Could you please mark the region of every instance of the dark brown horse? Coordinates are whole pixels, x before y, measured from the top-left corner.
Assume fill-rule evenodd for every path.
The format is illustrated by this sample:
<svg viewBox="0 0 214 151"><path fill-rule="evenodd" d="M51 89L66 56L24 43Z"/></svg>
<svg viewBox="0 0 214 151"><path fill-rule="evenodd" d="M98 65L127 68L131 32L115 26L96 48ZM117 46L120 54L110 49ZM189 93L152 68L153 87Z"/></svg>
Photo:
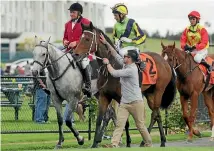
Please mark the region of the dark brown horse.
<svg viewBox="0 0 214 151"><path fill-rule="evenodd" d="M180 94L180 101L182 106L183 116L184 119L189 129L189 135L187 140L188 142L192 142L192 140L193 134L197 136L201 137L201 135L199 131L194 129L193 126L195 119L196 114L196 110L198 106L198 98L200 93L202 93L203 94L205 103L208 108L210 118L212 127L213 127L214 121L214 107L213 90L212 85L207 86L208 90L206 89L205 88L204 76L203 74L193 59L193 58L190 54L175 47L175 43L172 45L166 46L165 47L163 43L161 43L163 49L162 52L162 56L167 58L168 63L175 68L175 70L178 76L177 83L177 87ZM188 101L190 99L191 106L190 115L188 112ZM214 134L211 135L214 136Z"/></svg>
<svg viewBox="0 0 214 151"><path fill-rule="evenodd" d="M120 103L121 95L121 88L119 78L115 78L106 72L106 66L102 62L102 58L108 58L115 69L121 69L122 67L117 63L112 55L105 45L100 41L100 34L102 33L108 42L114 47L110 39L100 30L94 27L91 23L90 26L81 25L83 29L83 34L81 38L80 42L75 50L74 49L75 53L82 54L89 52L95 52L95 55L98 57L97 60L100 67L99 77L98 84L98 88L100 89L99 94L99 111L96 123L96 128L94 140L92 147L97 147L98 143L100 143L102 139L103 132L100 132L101 128L101 122L109 104L113 99ZM171 103L174 99L175 94L176 90L175 81L175 77L169 64L157 53L147 52L147 54L151 56L155 61L157 67L158 77L156 85L142 85L142 91L147 99L148 104L152 112L151 117L151 121L149 127L149 133L151 130L156 121L157 121L160 132L161 140L161 146L165 146L166 139L164 133L161 118L160 112L160 108L167 108ZM128 132L129 124L128 121L125 126L127 138L127 146L130 146L131 140ZM141 144L142 146L143 142L142 140Z"/></svg>

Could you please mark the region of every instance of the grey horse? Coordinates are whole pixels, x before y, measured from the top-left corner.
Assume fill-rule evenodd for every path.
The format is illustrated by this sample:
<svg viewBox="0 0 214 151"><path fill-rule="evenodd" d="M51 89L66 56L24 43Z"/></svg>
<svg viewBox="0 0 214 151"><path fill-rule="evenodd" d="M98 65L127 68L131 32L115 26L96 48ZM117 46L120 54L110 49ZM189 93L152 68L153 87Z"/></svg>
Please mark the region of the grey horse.
<svg viewBox="0 0 214 151"><path fill-rule="evenodd" d="M47 82L47 86L51 93L51 97L56 110L58 122L59 130L59 140L56 146L56 149L61 148L64 141L63 131L62 127L63 123L62 110L62 103L64 99L68 102L69 106L68 116L66 118L65 122L66 124L77 139L79 145L84 145L84 139L79 133L73 126L70 119L71 113L75 111L79 100L80 100L80 96L83 83L82 75L79 69L75 65L75 63L71 55L65 53L61 51L57 48L49 43L50 38L46 41L38 41L38 39L35 35L35 47L33 51L33 55L34 61L32 73L35 78L39 75L40 71L47 67L48 72L46 82Z"/></svg>

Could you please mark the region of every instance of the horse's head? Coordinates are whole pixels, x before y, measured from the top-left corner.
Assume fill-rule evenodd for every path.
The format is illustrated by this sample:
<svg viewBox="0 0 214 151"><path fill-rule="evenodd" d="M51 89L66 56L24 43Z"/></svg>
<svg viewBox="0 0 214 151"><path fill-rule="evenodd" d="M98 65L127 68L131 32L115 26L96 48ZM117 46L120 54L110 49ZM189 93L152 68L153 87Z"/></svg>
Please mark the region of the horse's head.
<svg viewBox="0 0 214 151"><path fill-rule="evenodd" d="M100 57L107 57L109 53L109 51L107 51L107 47L100 41L100 34L103 34L107 41L110 42L110 39L99 29L94 27L92 23L88 24L90 25L86 25L82 24L81 23L83 32L79 43L76 48L75 47L74 53L78 54L93 53L93 52Z"/></svg>
<svg viewBox="0 0 214 151"><path fill-rule="evenodd" d="M166 46L162 43L164 42L161 42L161 45L163 49L162 52L162 57L164 57L164 59L168 61L168 62L172 67L176 67L178 63L177 60L178 62L175 52L175 48L176 50L175 46L175 42L174 41L173 45L170 45Z"/></svg>
<svg viewBox="0 0 214 151"><path fill-rule="evenodd" d="M32 72L33 76L38 76L40 72L46 65L48 61L48 55L49 57L48 50L48 46L50 39L50 38L46 41L39 41L36 35L35 38L35 47L33 51L33 57L34 61L33 64L33 68Z"/></svg>

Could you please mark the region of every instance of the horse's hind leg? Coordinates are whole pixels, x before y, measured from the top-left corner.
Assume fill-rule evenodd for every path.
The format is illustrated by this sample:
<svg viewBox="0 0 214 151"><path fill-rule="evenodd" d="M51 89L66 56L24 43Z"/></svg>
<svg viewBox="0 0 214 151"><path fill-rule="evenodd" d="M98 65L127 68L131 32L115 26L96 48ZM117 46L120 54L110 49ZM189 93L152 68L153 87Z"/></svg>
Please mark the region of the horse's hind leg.
<svg viewBox="0 0 214 151"><path fill-rule="evenodd" d="M161 147L165 147L166 138L164 132L162 122L160 111L159 109L158 111L157 119L158 127L160 132L161 142Z"/></svg>
<svg viewBox="0 0 214 151"><path fill-rule="evenodd" d="M125 126L126 136L126 144L127 146L125 147L131 147L131 138L129 132L129 121L128 119Z"/></svg>
<svg viewBox="0 0 214 151"><path fill-rule="evenodd" d="M76 105L71 104L75 102L79 102L75 100L72 100L72 103L70 103L69 101L69 106L68 113L65 120L66 125L71 131L73 133L77 140L79 145L83 145L84 143L84 138L81 136L80 136L78 131L74 128L72 124L71 119L72 111L73 113L75 109L74 106Z"/></svg>
<svg viewBox="0 0 214 151"><path fill-rule="evenodd" d="M209 114L211 122L212 131L211 138L210 140L213 141L214 139L214 99L213 101L214 96L211 97L211 91L210 93L206 92L202 93L204 94L204 101L208 109Z"/></svg>

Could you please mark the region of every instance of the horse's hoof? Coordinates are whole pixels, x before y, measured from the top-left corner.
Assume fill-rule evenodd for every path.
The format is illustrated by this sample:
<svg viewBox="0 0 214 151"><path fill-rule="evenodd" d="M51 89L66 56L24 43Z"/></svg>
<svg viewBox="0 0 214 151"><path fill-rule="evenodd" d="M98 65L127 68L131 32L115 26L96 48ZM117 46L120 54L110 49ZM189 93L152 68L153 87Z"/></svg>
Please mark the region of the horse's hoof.
<svg viewBox="0 0 214 151"><path fill-rule="evenodd" d="M160 147L165 147L165 143L161 143Z"/></svg>
<svg viewBox="0 0 214 151"><path fill-rule="evenodd" d="M212 137L208 140L210 141L214 141L214 137Z"/></svg>
<svg viewBox="0 0 214 151"><path fill-rule="evenodd" d="M198 136L200 138L202 138L202 135L199 131L198 135L195 136Z"/></svg>
<svg viewBox="0 0 214 151"><path fill-rule="evenodd" d="M144 147L145 144L144 141L142 141L139 147Z"/></svg>
<svg viewBox="0 0 214 151"><path fill-rule="evenodd" d="M62 145L59 145L57 144L54 149L61 149L62 147Z"/></svg>
<svg viewBox="0 0 214 151"><path fill-rule="evenodd" d="M185 142L188 143L193 143L193 140L191 139L189 139Z"/></svg>
<svg viewBox="0 0 214 151"><path fill-rule="evenodd" d="M98 144L95 144L95 143L90 147L93 148L98 148Z"/></svg>
<svg viewBox="0 0 214 151"><path fill-rule="evenodd" d="M78 143L79 145L83 145L84 143L84 137L82 137L79 141L78 139Z"/></svg>
<svg viewBox="0 0 214 151"><path fill-rule="evenodd" d="M131 147L131 145L129 144L127 144L126 147Z"/></svg>
<svg viewBox="0 0 214 151"><path fill-rule="evenodd" d="M195 130L194 135L200 138L202 138L202 134L199 132L201 131Z"/></svg>

